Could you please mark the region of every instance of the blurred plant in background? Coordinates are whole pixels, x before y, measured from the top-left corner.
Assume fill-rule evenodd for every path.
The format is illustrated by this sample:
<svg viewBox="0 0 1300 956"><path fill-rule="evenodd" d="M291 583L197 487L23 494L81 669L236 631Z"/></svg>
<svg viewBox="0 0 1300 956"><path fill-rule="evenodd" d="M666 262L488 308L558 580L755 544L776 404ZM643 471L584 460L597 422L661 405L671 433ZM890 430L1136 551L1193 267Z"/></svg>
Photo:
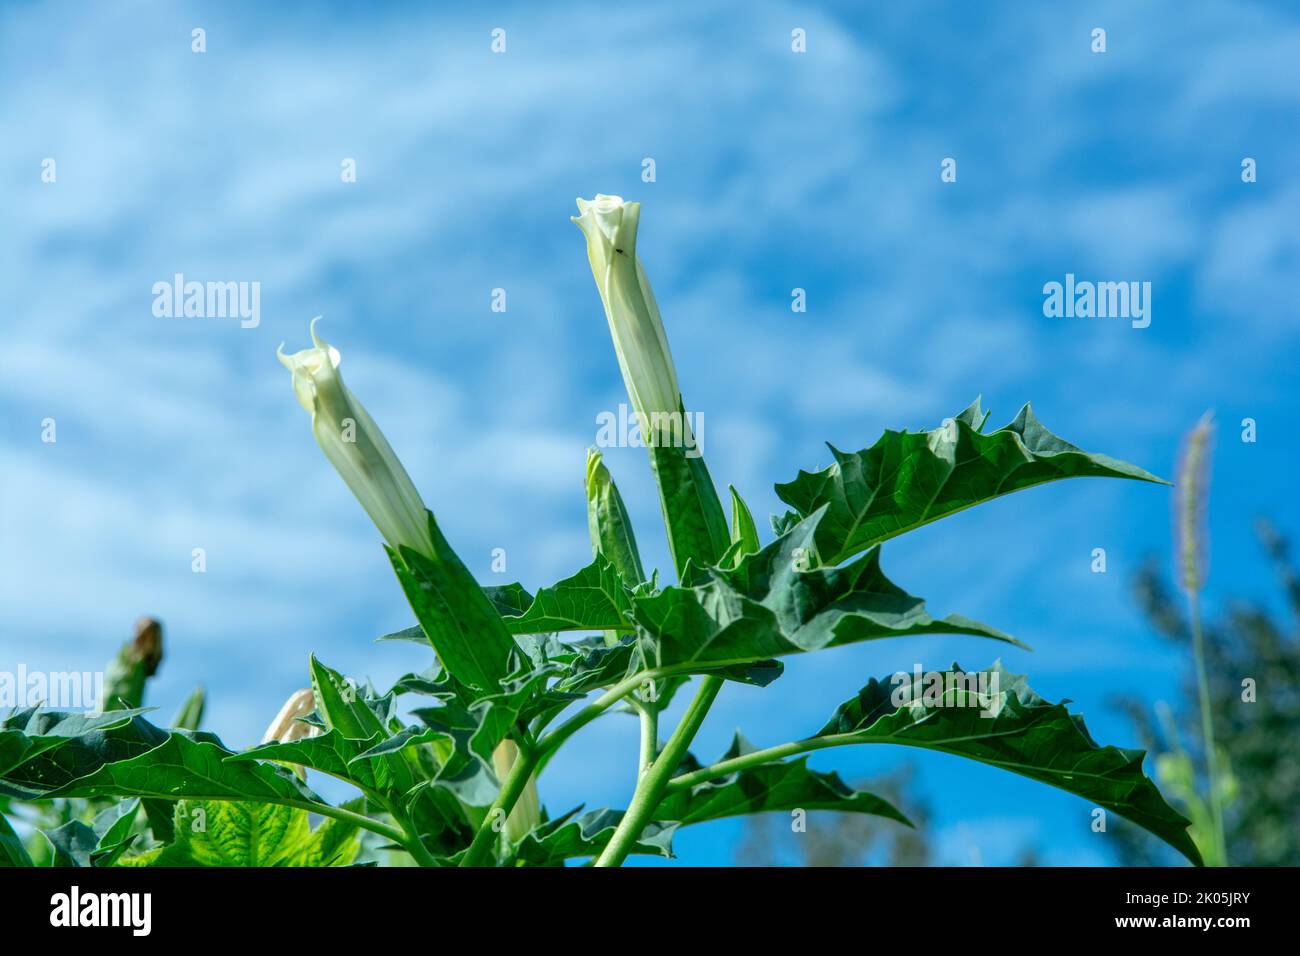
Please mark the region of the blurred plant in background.
<svg viewBox="0 0 1300 956"><path fill-rule="evenodd" d="M914 766L906 764L860 785L883 796L904 812L914 825L913 829L890 825L876 818L838 813L812 813L806 817L806 829L796 832L788 815L768 814L748 818L734 853L735 863L744 866L798 865L803 866L926 866L935 863L932 852L931 811L926 801L916 792Z"/></svg>
<svg viewBox="0 0 1300 956"><path fill-rule="evenodd" d="M109 798L78 798L58 799L43 803L28 802L0 793L0 813L19 821L22 835L6 827L0 828L0 841L16 841L36 865L67 866L107 865L121 857L121 852L111 858L97 851L99 844L111 830L128 828L131 823L122 807ZM157 674L164 657L163 626L157 619L146 616L136 621L133 638L123 643L104 671L104 699L98 703L103 710L132 710L144 707L148 682ZM198 730L206 704L206 692L201 685L190 694L173 719L172 726L187 730ZM132 818L141 809L150 824L162 830L171 828L172 808L164 801L147 799L130 804Z"/></svg>
<svg viewBox="0 0 1300 956"><path fill-rule="evenodd" d="M1210 707L1225 779L1221 785L1226 798L1225 837L1228 860L1235 865L1295 865L1300 856L1300 735L1300 576L1287 539L1269 521L1259 520L1256 534L1280 581L1285 610L1280 614L1260 599L1230 599L1221 613L1204 622L1204 643ZM1136 725L1144 747L1157 753L1156 770L1167 793L1193 818L1193 838L1203 841L1205 779L1191 768L1203 765L1204 737L1199 731L1198 694L1194 676L1189 674L1182 697L1164 708L1165 720L1136 699L1122 698L1119 703ZM1192 640L1190 623L1167 578L1153 558L1135 580L1135 594L1151 624L1163 639L1187 648ZM1137 829L1121 822L1114 827L1121 862L1128 865L1164 864L1174 858ZM1254 702L1244 702L1242 681L1253 680Z"/></svg>
<svg viewBox="0 0 1300 956"><path fill-rule="evenodd" d="M1133 720L1145 748L1155 753L1154 769L1163 789L1193 822L1190 832L1209 865L1293 865L1300 857L1300 756L1294 743L1300 738L1300 580L1286 539L1269 521L1261 520L1255 525L1260 544L1279 576L1289 620L1257 601L1231 600L1216 619L1202 623L1199 596L1206 580L1209 549L1205 529L1210 456L1211 425L1208 414L1190 433L1178 471L1179 494L1175 512L1175 576L1187 595L1186 613L1155 559L1149 560L1136 578L1134 593L1158 635L1191 651L1194 668L1179 702L1157 702L1154 717L1141 701L1122 697L1118 704ZM1121 862L1131 865L1167 863L1172 857L1134 828L1122 822L1115 827Z"/></svg>

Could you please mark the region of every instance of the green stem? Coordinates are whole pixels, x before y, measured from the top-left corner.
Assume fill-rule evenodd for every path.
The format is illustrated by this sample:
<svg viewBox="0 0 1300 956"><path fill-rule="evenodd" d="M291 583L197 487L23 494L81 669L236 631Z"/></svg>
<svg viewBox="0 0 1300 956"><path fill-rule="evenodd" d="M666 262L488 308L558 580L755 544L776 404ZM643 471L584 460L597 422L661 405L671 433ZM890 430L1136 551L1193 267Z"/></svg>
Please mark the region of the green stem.
<svg viewBox="0 0 1300 956"><path fill-rule="evenodd" d="M498 834L492 827L493 820L508 815L521 795L530 775L540 773L550 758L573 734L644 684L647 680L662 676L668 676L688 668L684 666L655 669L638 673L614 685L594 701L538 741L535 746L521 747L521 753L479 828L459 866L481 866Z"/></svg>
<svg viewBox="0 0 1300 956"><path fill-rule="evenodd" d="M525 788L538 762L538 752L532 749L526 749L521 746L519 755L503 783L497 798L489 809L459 866L466 867L482 865L501 833L495 822L500 820L502 826Z"/></svg>
<svg viewBox="0 0 1300 956"><path fill-rule="evenodd" d="M699 665L682 664L641 671L617 683L595 700L555 729L541 738L538 743L538 760L537 773L540 774L555 751L577 731L647 682L691 671Z"/></svg>
<svg viewBox="0 0 1300 956"><path fill-rule="evenodd" d="M640 716L640 747L637 777L638 781L654 761L658 747L658 709L653 701L642 701L637 703Z"/></svg>
<svg viewBox="0 0 1300 956"><path fill-rule="evenodd" d="M798 754L831 747L874 742L862 739L852 734L842 734L794 741L764 749L754 751L672 778L665 787L665 795L689 788L701 783L780 759Z"/></svg>
<svg viewBox="0 0 1300 956"><path fill-rule="evenodd" d="M350 823L384 836L395 843L405 846L408 841L408 835L402 830L388 825L362 814L339 807L307 801L285 801L284 805L300 808L312 813Z"/></svg>
<svg viewBox="0 0 1300 956"><path fill-rule="evenodd" d="M417 829L408 815L399 812L389 804L388 809L395 822L399 824L404 834L402 838L397 841L412 857L420 867L437 867L437 862L433 856L423 844Z"/></svg>
<svg viewBox="0 0 1300 956"><path fill-rule="evenodd" d="M491 826L495 811L499 810L508 815L523 790L529 775L539 775L556 751L576 732L649 681L671 676L692 670L697 665L683 664L638 672L612 686L595 700L552 731L539 739L535 746L521 747L521 756L514 766L501 791L478 830L459 866L472 866L481 865L496 835ZM706 677L705 681L718 681L720 687L721 678Z"/></svg>
<svg viewBox="0 0 1300 956"><path fill-rule="evenodd" d="M709 675L704 677L698 690L681 721L661 753L641 776L628 808L606 847L594 864L598 867L620 866L634 847L640 835L656 810L671 776L680 763L723 685L722 678Z"/></svg>
<svg viewBox="0 0 1300 956"><path fill-rule="evenodd" d="M1201 621L1199 595L1195 590L1189 590L1188 594L1193 645L1197 677L1199 704L1209 786L1209 796L1213 821L1215 850L1221 867L1227 865L1226 843L1216 744L1205 661L1204 642Z"/></svg>

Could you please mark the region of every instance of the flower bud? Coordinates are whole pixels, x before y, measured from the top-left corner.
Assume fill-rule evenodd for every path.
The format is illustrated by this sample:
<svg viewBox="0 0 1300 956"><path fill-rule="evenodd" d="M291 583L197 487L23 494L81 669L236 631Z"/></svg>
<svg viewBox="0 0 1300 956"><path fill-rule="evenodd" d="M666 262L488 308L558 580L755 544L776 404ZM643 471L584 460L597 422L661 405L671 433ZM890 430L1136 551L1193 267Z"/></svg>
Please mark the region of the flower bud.
<svg viewBox="0 0 1300 956"><path fill-rule="evenodd" d="M404 545L426 555L432 553L426 508L408 475L379 428L344 384L339 372L340 354L316 334L317 317L311 322L312 347L286 356L281 345L276 355L291 372L294 391L300 403L311 414L313 434L323 451L394 551Z"/></svg>
<svg viewBox="0 0 1300 956"><path fill-rule="evenodd" d="M147 680L156 673L163 657L162 626L158 620L148 617L142 617L136 622L134 639L123 645L106 671L104 699L99 702L99 706L105 709L130 709L142 706Z"/></svg>
<svg viewBox="0 0 1300 956"><path fill-rule="evenodd" d="M288 698L267 729L262 739L263 744L275 742L286 743L309 737L317 736L321 732L319 727L298 719L310 715L315 708L314 694L310 687L296 692Z"/></svg>
<svg viewBox="0 0 1300 956"><path fill-rule="evenodd" d="M665 416L675 416L681 411L681 398L675 370L657 303L636 252L640 203L625 203L621 197L599 194L592 200L577 199L580 216L572 218L586 236L589 261L603 303L626 388L641 422L641 430L648 445L655 438L651 423Z"/></svg>
<svg viewBox="0 0 1300 956"><path fill-rule="evenodd" d="M589 530L594 553L606 557L629 585L638 584L645 580L631 521L622 498L599 452L589 448L587 462L587 494Z"/></svg>
<svg viewBox="0 0 1300 956"><path fill-rule="evenodd" d="M673 562L679 576L685 574L689 562L700 568L718 560L729 544L725 517L682 402L674 366L657 304L636 252L640 204L601 194L591 201L577 199L580 215L572 219L585 233L589 261L602 300L625 385L638 418L642 440L647 447L658 486Z"/></svg>

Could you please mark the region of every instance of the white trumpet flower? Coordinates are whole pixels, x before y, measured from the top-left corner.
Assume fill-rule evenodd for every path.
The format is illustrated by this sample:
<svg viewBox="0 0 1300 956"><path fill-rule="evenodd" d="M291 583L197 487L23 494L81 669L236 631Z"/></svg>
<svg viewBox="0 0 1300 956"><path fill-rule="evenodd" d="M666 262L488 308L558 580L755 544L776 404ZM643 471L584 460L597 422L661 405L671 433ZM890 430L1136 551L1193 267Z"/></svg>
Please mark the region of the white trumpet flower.
<svg viewBox="0 0 1300 956"><path fill-rule="evenodd" d="M427 555L433 554L425 505L386 438L355 396L346 387L339 372L340 353L319 337L315 329L320 317L313 318L310 328L313 347L285 355L282 344L276 355L291 372L294 391L301 405L312 415L312 429L317 442L391 547L406 546Z"/></svg>
<svg viewBox="0 0 1300 956"><path fill-rule="evenodd" d="M621 197L599 194L592 200L576 199L580 215L572 218L586 236L589 261L601 297L626 387L640 420L643 433L648 439L656 433L655 423L678 416L682 404L675 369L657 303L636 251L640 203L624 201Z"/></svg>

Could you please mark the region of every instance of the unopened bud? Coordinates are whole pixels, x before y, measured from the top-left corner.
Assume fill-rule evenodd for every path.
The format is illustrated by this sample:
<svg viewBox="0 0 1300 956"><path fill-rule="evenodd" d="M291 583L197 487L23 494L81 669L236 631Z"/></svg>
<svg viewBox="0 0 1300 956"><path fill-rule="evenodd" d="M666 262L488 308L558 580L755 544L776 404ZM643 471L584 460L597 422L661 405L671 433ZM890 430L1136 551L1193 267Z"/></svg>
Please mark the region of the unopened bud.
<svg viewBox="0 0 1300 956"><path fill-rule="evenodd" d="M318 726L307 723L300 719L311 714L316 706L312 689L306 688L296 692L288 698L266 731L262 740L263 744L272 742L287 743L309 737L317 736L321 732Z"/></svg>

